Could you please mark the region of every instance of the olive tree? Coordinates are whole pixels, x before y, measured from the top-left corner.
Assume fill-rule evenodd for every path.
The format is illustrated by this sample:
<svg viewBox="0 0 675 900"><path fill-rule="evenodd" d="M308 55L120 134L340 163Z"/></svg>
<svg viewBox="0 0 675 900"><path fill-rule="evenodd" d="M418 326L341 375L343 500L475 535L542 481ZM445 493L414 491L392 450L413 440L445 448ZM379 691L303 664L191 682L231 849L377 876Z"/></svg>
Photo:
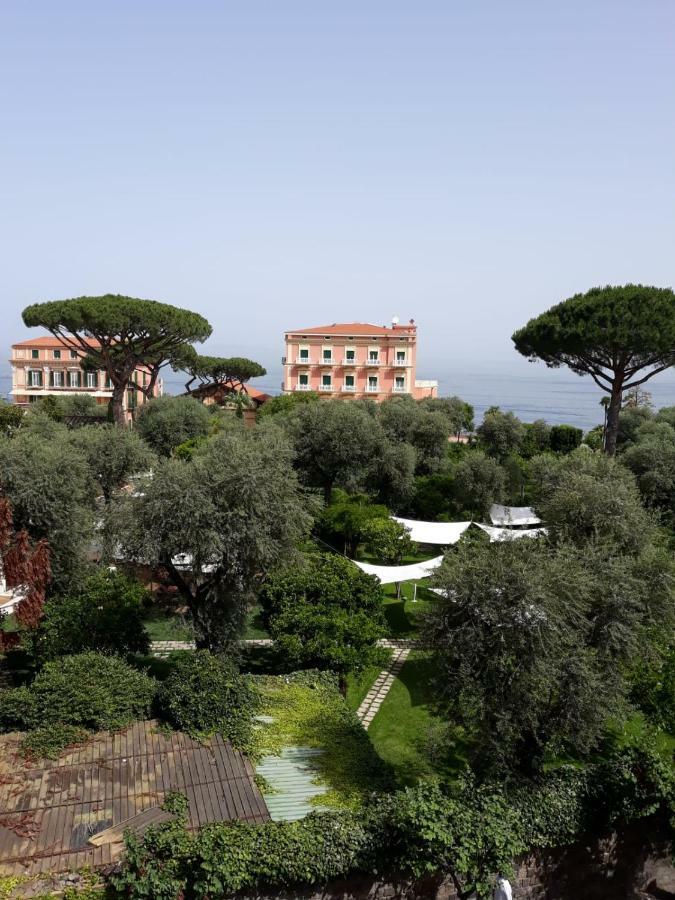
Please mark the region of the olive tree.
<svg viewBox="0 0 675 900"><path fill-rule="evenodd" d="M512 336L517 351L531 360L543 360L547 366L555 368L565 365L578 375L590 375L598 386L610 396L607 412L605 450L609 456L615 454L622 401L625 392L638 387L675 363L675 295L671 289L629 284L624 286L595 287L584 294L575 295L528 322Z"/></svg>
<svg viewBox="0 0 675 900"><path fill-rule="evenodd" d="M153 396L155 385L162 369L181 357L187 345L206 340L211 334L211 327L205 318L196 313L159 302L108 294L103 296L78 298L33 304L23 310L23 321L28 326L40 326L47 329L67 347L77 353L84 368L105 370L112 384L111 410L116 424L125 424L123 405L125 391L129 388L136 389L148 397ZM140 366L148 371L148 379L145 386L132 381L134 370Z"/></svg>
<svg viewBox="0 0 675 900"><path fill-rule="evenodd" d="M291 449L282 431L274 426L245 430L243 426L226 430L205 443L189 461L173 458L160 461L142 495L117 499L110 520L125 559L161 567L189 608L199 647L216 650L240 636L246 612L266 574L294 554L297 543L307 536L312 523L308 500L301 488L291 463Z"/></svg>
<svg viewBox="0 0 675 900"><path fill-rule="evenodd" d="M109 502L114 492L127 484L131 475L143 472L151 468L156 458L149 446L135 430L124 429L112 424L84 426L73 432L71 438L73 446L82 452L88 464L90 472L96 483L106 503Z"/></svg>
<svg viewBox="0 0 675 900"><path fill-rule="evenodd" d="M170 456L174 449L186 442L205 437L215 422L208 408L195 398L187 396L164 396L152 400L138 410L135 423L135 428L139 434L158 455L166 457Z"/></svg>

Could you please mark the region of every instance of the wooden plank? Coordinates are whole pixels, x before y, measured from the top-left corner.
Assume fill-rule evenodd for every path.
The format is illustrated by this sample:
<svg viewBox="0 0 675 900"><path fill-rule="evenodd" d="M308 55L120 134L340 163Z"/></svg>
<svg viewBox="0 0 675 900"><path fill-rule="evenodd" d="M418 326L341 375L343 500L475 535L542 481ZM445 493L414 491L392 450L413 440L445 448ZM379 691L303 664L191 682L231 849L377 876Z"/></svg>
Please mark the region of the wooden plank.
<svg viewBox="0 0 675 900"><path fill-rule="evenodd" d="M145 833L149 827L161 824L174 818L173 814L166 811L157 806L153 806L91 837L88 842L91 846L100 847L107 844L122 842L124 831L128 829L139 836Z"/></svg>

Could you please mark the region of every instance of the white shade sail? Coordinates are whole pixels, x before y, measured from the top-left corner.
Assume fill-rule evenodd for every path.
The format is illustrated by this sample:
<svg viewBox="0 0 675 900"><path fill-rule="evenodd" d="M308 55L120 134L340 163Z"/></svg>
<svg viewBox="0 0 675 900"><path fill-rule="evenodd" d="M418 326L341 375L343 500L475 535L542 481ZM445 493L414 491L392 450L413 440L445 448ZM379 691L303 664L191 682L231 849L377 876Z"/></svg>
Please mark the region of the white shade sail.
<svg viewBox="0 0 675 900"><path fill-rule="evenodd" d="M498 526L531 526L541 524L541 520L531 507L519 507L505 506L498 504L493 504L490 509L490 518L493 525Z"/></svg>
<svg viewBox="0 0 675 900"><path fill-rule="evenodd" d="M490 536L491 542L519 539L520 538L535 538L547 533L547 528L536 528L517 530L509 528L502 528L476 523L479 527Z"/></svg>
<svg viewBox="0 0 675 900"><path fill-rule="evenodd" d="M441 555L432 559L419 563L397 566L385 566L366 563L358 561L354 561L357 566L367 574L375 575L383 585L415 580L429 577L442 562L443 556Z"/></svg>
<svg viewBox="0 0 675 900"><path fill-rule="evenodd" d="M462 535L472 523L470 522L435 522L419 521L396 517L392 517L395 521L404 526L410 531L410 536L412 540L419 543L440 545L445 546L457 543Z"/></svg>

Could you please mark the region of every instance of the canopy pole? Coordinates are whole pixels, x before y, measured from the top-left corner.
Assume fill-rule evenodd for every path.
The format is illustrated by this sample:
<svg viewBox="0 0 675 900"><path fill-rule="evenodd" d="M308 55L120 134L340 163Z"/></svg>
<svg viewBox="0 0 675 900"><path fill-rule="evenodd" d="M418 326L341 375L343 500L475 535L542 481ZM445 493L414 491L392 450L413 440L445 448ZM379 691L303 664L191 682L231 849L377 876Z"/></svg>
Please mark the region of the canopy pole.
<svg viewBox="0 0 675 900"><path fill-rule="evenodd" d="M417 602L416 598L417 590L417 582L413 582L414 586L413 603Z"/></svg>

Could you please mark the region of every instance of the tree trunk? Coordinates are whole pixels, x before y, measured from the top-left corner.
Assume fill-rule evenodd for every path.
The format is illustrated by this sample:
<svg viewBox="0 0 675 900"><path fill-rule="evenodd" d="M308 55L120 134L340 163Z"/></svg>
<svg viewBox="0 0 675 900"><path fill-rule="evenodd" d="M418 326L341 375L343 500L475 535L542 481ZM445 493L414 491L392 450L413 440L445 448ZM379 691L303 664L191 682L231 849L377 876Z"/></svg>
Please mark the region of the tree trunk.
<svg viewBox="0 0 675 900"><path fill-rule="evenodd" d="M126 382L114 385L112 395L110 402L110 406L114 423L121 426L126 426L127 423L123 405Z"/></svg>
<svg viewBox="0 0 675 900"><path fill-rule="evenodd" d="M610 402L607 410L605 444L605 451L607 455L614 456L616 452L616 448L619 424L619 414L621 410L622 397L623 393L623 376L618 374L613 383L610 398Z"/></svg>

